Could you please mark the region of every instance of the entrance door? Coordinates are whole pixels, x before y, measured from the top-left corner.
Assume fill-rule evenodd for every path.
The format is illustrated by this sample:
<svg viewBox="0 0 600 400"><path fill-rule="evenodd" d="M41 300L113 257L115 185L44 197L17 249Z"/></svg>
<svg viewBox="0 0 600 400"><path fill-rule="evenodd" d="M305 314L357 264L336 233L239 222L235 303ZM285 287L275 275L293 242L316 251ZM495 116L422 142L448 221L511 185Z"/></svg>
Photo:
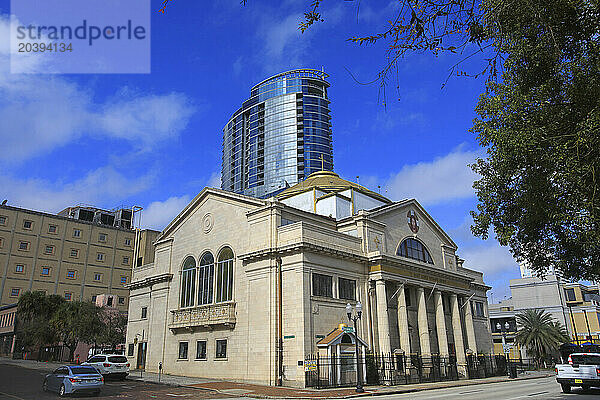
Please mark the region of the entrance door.
<svg viewBox="0 0 600 400"><path fill-rule="evenodd" d="M145 369L146 354L147 346L147 342L142 342L138 344L137 369Z"/></svg>

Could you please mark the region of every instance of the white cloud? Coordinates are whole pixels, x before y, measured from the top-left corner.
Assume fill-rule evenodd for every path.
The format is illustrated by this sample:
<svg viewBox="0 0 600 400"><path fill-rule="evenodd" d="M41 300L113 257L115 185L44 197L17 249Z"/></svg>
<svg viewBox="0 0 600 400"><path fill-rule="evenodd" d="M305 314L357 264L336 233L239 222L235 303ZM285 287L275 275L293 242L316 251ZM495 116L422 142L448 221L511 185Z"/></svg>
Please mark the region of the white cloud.
<svg viewBox="0 0 600 400"><path fill-rule="evenodd" d="M163 229L171 222L174 217L178 215L191 200L190 195L184 195L180 197L171 197L164 201L156 201L149 204L141 213L141 218L140 225L144 228L159 230Z"/></svg>
<svg viewBox="0 0 600 400"><path fill-rule="evenodd" d="M0 161L22 161L65 145L84 135L91 135L126 140L137 150L147 150L164 140L171 139L184 130L195 109L185 95L174 93L159 95L139 95L135 97L126 97L121 94L105 102L94 101L94 93L59 75L13 74L9 73L9 57L10 47L7 38L11 37L9 19L5 16L0 15L0 142L11 151L1 152ZM36 63L42 57L37 55L37 60L28 60Z"/></svg>
<svg viewBox="0 0 600 400"><path fill-rule="evenodd" d="M512 256L508 248L500 246L497 242L492 242L493 244L461 249L459 256L465 259L465 267L483 272L485 275L494 276L510 271L518 271L518 265Z"/></svg>
<svg viewBox="0 0 600 400"><path fill-rule="evenodd" d="M220 171L217 171L212 173L208 181L207 185L208 187L219 188L221 187L221 175Z"/></svg>
<svg viewBox="0 0 600 400"><path fill-rule="evenodd" d="M20 180L5 176L0 176L1 199L7 199L9 205L53 213L57 212L67 207L82 203L100 206L104 205L108 207L123 199L148 189L154 180L153 175L147 175L142 177L128 178L112 167L106 166L89 172L86 176L73 182L52 182L40 179L32 179Z"/></svg>
<svg viewBox="0 0 600 400"><path fill-rule="evenodd" d="M468 165L475 161L476 157L481 155L481 151L464 151L460 147L453 152L429 162L422 162L411 165L406 165L396 174L391 177L386 184L389 197L393 199L415 198L425 205L437 204L456 199L468 198L474 196L472 185L477 176Z"/></svg>

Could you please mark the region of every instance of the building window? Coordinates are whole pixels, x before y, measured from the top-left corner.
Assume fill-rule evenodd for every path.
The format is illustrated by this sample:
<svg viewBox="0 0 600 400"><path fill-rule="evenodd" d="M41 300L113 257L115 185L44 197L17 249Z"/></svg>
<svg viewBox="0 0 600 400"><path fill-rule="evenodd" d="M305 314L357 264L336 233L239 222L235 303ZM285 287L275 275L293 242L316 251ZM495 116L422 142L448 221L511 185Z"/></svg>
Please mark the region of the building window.
<svg viewBox="0 0 600 400"><path fill-rule="evenodd" d="M0 216L0 224L1 226L5 226L7 222L7 217L5 216Z"/></svg>
<svg viewBox="0 0 600 400"><path fill-rule="evenodd" d="M125 285L127 282L127 276L123 275L121 275L120 280L121 284Z"/></svg>
<svg viewBox="0 0 600 400"><path fill-rule="evenodd" d="M198 298L198 305L208 304L212 303L213 299L213 291L214 269L214 260L213 255L209 252L205 252L200 261L199 275Z"/></svg>
<svg viewBox="0 0 600 400"><path fill-rule="evenodd" d="M74 270L67 270L66 274L66 278L69 279L76 279L76 271Z"/></svg>
<svg viewBox="0 0 600 400"><path fill-rule="evenodd" d="M33 226L33 221L28 220L24 220L23 224L23 228L27 230L31 230Z"/></svg>
<svg viewBox="0 0 600 400"><path fill-rule="evenodd" d="M180 303L181 307L189 307L194 305L195 288L196 272L196 264L195 260L192 256L188 256L185 260L183 266L181 282L181 301Z"/></svg>
<svg viewBox="0 0 600 400"><path fill-rule="evenodd" d="M94 281L97 282L101 282L102 280L102 275L103 277L102 273L94 273Z"/></svg>
<svg viewBox="0 0 600 400"><path fill-rule="evenodd" d="M113 296L109 296L107 299L107 306L112 307L113 305Z"/></svg>
<svg viewBox="0 0 600 400"><path fill-rule="evenodd" d="M141 310L141 319L146 319L147 317L147 307L142 307Z"/></svg>
<svg viewBox="0 0 600 400"><path fill-rule="evenodd" d="M481 302L476 301L475 304L475 316L478 317L484 317L484 310L483 303Z"/></svg>
<svg viewBox="0 0 600 400"><path fill-rule="evenodd" d="M228 358L227 357L227 340L225 339L219 339L221 340L216 340L216 353L215 358L220 359Z"/></svg>
<svg viewBox="0 0 600 400"><path fill-rule="evenodd" d="M29 242L25 241L20 241L19 244L19 250L21 250L25 251L29 250Z"/></svg>
<svg viewBox="0 0 600 400"><path fill-rule="evenodd" d="M131 240L130 238L126 238L124 241L125 246L131 246Z"/></svg>
<svg viewBox="0 0 600 400"><path fill-rule="evenodd" d="M125 304L125 297L123 297L119 296L118 299L118 304L123 305Z"/></svg>
<svg viewBox="0 0 600 400"><path fill-rule="evenodd" d="M352 300L356 300L356 282L357 281L343 278L339 278L338 282L339 286L339 298L342 299Z"/></svg>
<svg viewBox="0 0 600 400"><path fill-rule="evenodd" d="M18 297L20 292L20 288L12 288L11 291L11 297Z"/></svg>
<svg viewBox="0 0 600 400"><path fill-rule="evenodd" d="M46 266L43 266L41 269L41 276L50 276L50 267Z"/></svg>
<svg viewBox="0 0 600 400"><path fill-rule="evenodd" d="M412 238L408 238L403 241L398 248L397 255L417 260L431 264L433 264L433 261L428 251L422 243L417 240Z"/></svg>
<svg viewBox="0 0 600 400"><path fill-rule="evenodd" d="M79 254L79 250L77 249L71 249L70 252L70 257L74 258L78 258Z"/></svg>
<svg viewBox="0 0 600 400"><path fill-rule="evenodd" d="M55 225L49 225L48 229L48 233L52 233L53 234L57 233L57 226Z"/></svg>
<svg viewBox="0 0 600 400"><path fill-rule="evenodd" d="M92 295L91 298L92 303L96 303L97 295Z"/></svg>
<svg viewBox="0 0 600 400"><path fill-rule="evenodd" d="M123 259L122 264L124 265L128 265L129 263L129 257L123 257Z"/></svg>
<svg viewBox="0 0 600 400"><path fill-rule="evenodd" d="M204 360L206 359L207 341L205 340L200 340L198 341L197 342L197 346L196 359L199 360Z"/></svg>
<svg viewBox="0 0 600 400"><path fill-rule="evenodd" d="M233 288L233 261L234 257L233 252L229 247L225 247L219 253L217 266L216 287L216 302L220 302L232 300Z"/></svg>
<svg viewBox="0 0 600 400"><path fill-rule="evenodd" d="M15 273L20 273L20 274L24 273L24 267L25 269L24 265L20 264L17 264L15 268Z"/></svg>
<svg viewBox="0 0 600 400"><path fill-rule="evenodd" d="M313 289L313 295L316 296L329 297L333 297L332 288L332 277L327 275L317 274L319 273L313 273L312 277Z"/></svg>
<svg viewBox="0 0 600 400"><path fill-rule="evenodd" d="M129 344L128 345L128 356L131 357L134 355L134 345L135 344L131 343Z"/></svg>
<svg viewBox="0 0 600 400"><path fill-rule="evenodd" d="M187 359L188 357L188 342L179 342L179 350L178 359Z"/></svg>
<svg viewBox="0 0 600 400"><path fill-rule="evenodd" d="M575 290L574 288L567 288L566 290L565 288L565 293L567 301L576 301Z"/></svg>
<svg viewBox="0 0 600 400"><path fill-rule="evenodd" d="M104 261L105 255L104 253L97 253L97 261Z"/></svg>
<svg viewBox="0 0 600 400"><path fill-rule="evenodd" d="M77 238L81 237L81 230L78 229L74 229L73 232L73 237L77 237Z"/></svg>
<svg viewBox="0 0 600 400"><path fill-rule="evenodd" d="M106 242L107 238L107 235L103 233L100 233L99 236L99 242Z"/></svg>
<svg viewBox="0 0 600 400"><path fill-rule="evenodd" d="M72 293L70 292L65 292L64 294L65 300L70 301L72 300Z"/></svg>
<svg viewBox="0 0 600 400"><path fill-rule="evenodd" d="M46 244L44 253L48 255L50 255L54 254L55 247L51 245L47 245Z"/></svg>
<svg viewBox="0 0 600 400"><path fill-rule="evenodd" d="M4 244L4 238L0 237L0 248L2 248Z"/></svg>

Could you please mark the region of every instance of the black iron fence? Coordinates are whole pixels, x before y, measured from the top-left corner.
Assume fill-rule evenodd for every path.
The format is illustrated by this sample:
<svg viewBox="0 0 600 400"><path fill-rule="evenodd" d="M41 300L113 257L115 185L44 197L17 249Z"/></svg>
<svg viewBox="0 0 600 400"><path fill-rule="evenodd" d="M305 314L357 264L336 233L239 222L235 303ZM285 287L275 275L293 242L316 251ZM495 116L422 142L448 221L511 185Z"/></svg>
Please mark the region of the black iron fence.
<svg viewBox="0 0 600 400"><path fill-rule="evenodd" d="M365 358L360 357L358 367L361 371L362 383L366 385L398 385L457 380L463 378L474 379L508 375L508 365L515 365L519 371L534 369L535 365L532 360L522 359L512 359L508 360L502 355L468 355L466 364L459 368L455 356L443 357L435 355L424 357L419 355L389 354L376 354L368 353ZM346 387L355 386L357 382L357 366L354 354L344 353L340 355L325 356L311 355L306 357L305 362L306 386L316 388Z"/></svg>
<svg viewBox="0 0 600 400"><path fill-rule="evenodd" d="M360 368L363 383L369 385L395 385L415 383L455 380L459 378L456 361L453 357L441 357L437 356L423 357L416 355L407 356L403 354L366 354L366 358L360 357L358 368ZM353 354L348 353L338 356L324 357L317 355L306 356L305 362L306 386L320 388L355 386L357 382L357 368L356 359Z"/></svg>

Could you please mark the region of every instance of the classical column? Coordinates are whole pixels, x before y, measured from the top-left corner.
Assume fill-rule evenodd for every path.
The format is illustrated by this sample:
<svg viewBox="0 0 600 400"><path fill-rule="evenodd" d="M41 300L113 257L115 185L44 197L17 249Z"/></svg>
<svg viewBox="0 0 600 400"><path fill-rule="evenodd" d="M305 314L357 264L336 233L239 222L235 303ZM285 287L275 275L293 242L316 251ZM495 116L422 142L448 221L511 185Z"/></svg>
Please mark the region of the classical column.
<svg viewBox="0 0 600 400"><path fill-rule="evenodd" d="M484 303L484 315L486 318L486 326L488 333L488 337L492 338L491 329L491 323L489 317L489 315L488 304L486 300ZM494 353L494 347L493 340L490 340L490 345L489 354L493 355ZM494 358L491 359L494 360Z"/></svg>
<svg viewBox="0 0 600 400"><path fill-rule="evenodd" d="M462 331L461 323L460 312L458 304L457 295L453 293L450 296L452 319L452 324L455 348L457 361L457 365L460 373L461 373L465 376L467 375L466 366L466 358L464 345Z"/></svg>
<svg viewBox="0 0 600 400"><path fill-rule="evenodd" d="M468 343L468 349L472 350L473 354L478 354L476 339L472 314L472 309L470 301L468 299L464 299L465 303L464 307L465 311L465 323L467 335Z"/></svg>
<svg viewBox="0 0 600 400"><path fill-rule="evenodd" d="M387 298L385 282L384 280L377 280L376 283L377 311L378 333L379 351L383 354L387 354L391 352L391 346L389 328L389 321L387 307Z"/></svg>
<svg viewBox="0 0 600 400"><path fill-rule="evenodd" d="M398 303L397 314L399 335L401 348L404 352L408 359L410 352L411 354L410 337L408 327L408 320L406 300L405 293L405 285L401 284L397 294L397 299Z"/></svg>
<svg viewBox="0 0 600 400"><path fill-rule="evenodd" d="M427 314L425 296L423 287L418 287L417 290L418 312L418 327L420 343L421 351L421 355L427 357L431 355L430 339L429 334Z"/></svg>
<svg viewBox="0 0 600 400"><path fill-rule="evenodd" d="M438 289L434 293L437 335L439 351L440 357L448 357L449 353L444 311L443 304L443 298L442 294Z"/></svg>

